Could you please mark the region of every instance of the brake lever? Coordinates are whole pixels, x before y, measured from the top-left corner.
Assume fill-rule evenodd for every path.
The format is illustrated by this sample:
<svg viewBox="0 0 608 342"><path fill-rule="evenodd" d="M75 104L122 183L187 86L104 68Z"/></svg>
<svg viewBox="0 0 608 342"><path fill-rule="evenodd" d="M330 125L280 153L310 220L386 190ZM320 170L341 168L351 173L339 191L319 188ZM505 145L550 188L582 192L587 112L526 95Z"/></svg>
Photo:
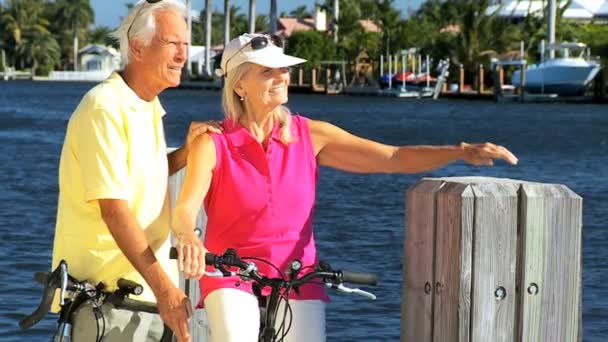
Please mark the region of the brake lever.
<svg viewBox="0 0 608 342"><path fill-rule="evenodd" d="M210 277L220 278L225 276L224 273L219 270L216 269L216 270L212 272L208 271L205 271L205 275L209 276Z"/></svg>
<svg viewBox="0 0 608 342"><path fill-rule="evenodd" d="M335 289L339 291L344 293L355 294L362 296L371 300L376 300L377 296L372 293L356 288L351 288L347 287L342 284L343 283L339 284L326 283L326 286L330 288Z"/></svg>
<svg viewBox="0 0 608 342"><path fill-rule="evenodd" d="M60 263L60 271L59 275L60 279L60 304L62 307L65 303L65 294L67 289L68 281L68 275L67 264L63 259Z"/></svg>

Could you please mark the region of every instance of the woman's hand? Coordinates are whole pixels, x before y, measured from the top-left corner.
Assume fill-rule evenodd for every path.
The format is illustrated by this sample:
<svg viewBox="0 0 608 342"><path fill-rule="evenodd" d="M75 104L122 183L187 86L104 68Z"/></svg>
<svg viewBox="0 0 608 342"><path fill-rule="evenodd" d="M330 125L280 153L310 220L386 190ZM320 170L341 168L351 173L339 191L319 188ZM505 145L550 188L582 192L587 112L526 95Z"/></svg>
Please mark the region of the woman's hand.
<svg viewBox="0 0 608 342"><path fill-rule="evenodd" d="M473 165L493 165L495 159L502 159L512 165L517 165L518 159L509 150L502 146L499 146L491 143L475 144L462 143L458 144L462 154L462 160Z"/></svg>
<svg viewBox="0 0 608 342"><path fill-rule="evenodd" d="M205 268L205 255L207 252L198 236L193 232L189 233L180 233L176 234L177 243L176 248L178 252L178 270L183 273L187 279L199 279L204 274Z"/></svg>

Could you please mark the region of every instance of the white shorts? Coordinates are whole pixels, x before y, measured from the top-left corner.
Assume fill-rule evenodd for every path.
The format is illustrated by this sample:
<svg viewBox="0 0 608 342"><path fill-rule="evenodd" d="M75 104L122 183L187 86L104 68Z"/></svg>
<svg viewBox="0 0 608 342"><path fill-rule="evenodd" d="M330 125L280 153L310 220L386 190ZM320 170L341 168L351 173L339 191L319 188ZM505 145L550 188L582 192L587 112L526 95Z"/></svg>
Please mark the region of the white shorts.
<svg viewBox="0 0 608 342"><path fill-rule="evenodd" d="M208 320L210 342L258 342L260 316L257 298L252 294L236 289L220 289L214 291L207 296L204 303ZM326 303L320 300L289 300L292 315L291 326L283 342L324 342L326 338L325 333L325 311ZM278 329L283 320L284 307L282 302L277 313L275 328ZM289 314L287 314L285 325L289 325Z"/></svg>

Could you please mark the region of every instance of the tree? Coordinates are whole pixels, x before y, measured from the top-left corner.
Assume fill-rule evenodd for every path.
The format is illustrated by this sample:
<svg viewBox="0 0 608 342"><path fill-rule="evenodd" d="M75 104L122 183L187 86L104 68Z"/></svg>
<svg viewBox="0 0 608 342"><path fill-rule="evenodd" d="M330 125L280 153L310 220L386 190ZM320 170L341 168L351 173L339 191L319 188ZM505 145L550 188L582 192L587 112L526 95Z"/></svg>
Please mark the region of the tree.
<svg viewBox="0 0 608 342"><path fill-rule="evenodd" d="M311 18L314 16L307 10L307 6L303 5L296 8L289 13L289 17L293 17L298 19Z"/></svg>
<svg viewBox="0 0 608 342"><path fill-rule="evenodd" d="M32 74L36 74L36 71L41 65L44 69L43 73L47 74L60 59L60 49L59 45L53 36L47 31L28 31L24 34L20 48L20 53L25 62L31 66Z"/></svg>
<svg viewBox="0 0 608 342"><path fill-rule="evenodd" d="M287 43L286 49L286 53L292 55L308 60L310 66L315 66L321 61L335 59L336 54L335 47L332 40L330 39L323 33L315 31L299 31L292 34Z"/></svg>
<svg viewBox="0 0 608 342"><path fill-rule="evenodd" d="M94 13L89 0L58 0L56 3L56 18L60 24L62 23L63 28L72 32L74 37L73 46L73 56L74 70L77 70L77 58L79 34L87 32L90 25L94 23Z"/></svg>
<svg viewBox="0 0 608 342"><path fill-rule="evenodd" d="M7 47L13 47L7 51L14 67L24 68L28 62L24 55L26 51L22 45L26 36L29 40L37 34L49 34L48 27L50 22L42 16L44 7L42 0L7 0L7 6L2 13L3 39Z"/></svg>
<svg viewBox="0 0 608 342"><path fill-rule="evenodd" d="M91 43L98 44L106 46L112 46L118 49L118 42L111 36L112 30L108 27L104 26L100 26L88 32L88 41Z"/></svg>
<svg viewBox="0 0 608 342"><path fill-rule="evenodd" d="M245 14L241 13L240 7L232 5L230 11L230 37L233 38L244 33L248 33L248 18ZM212 15L211 44L213 46L223 44L224 34L224 12L213 11ZM197 44L204 44L204 33L206 17L205 10L202 10L199 17L201 18L200 22L195 26L193 26L193 41ZM267 24L268 26L266 17L262 15L258 15L256 18L256 30L257 32L266 30Z"/></svg>

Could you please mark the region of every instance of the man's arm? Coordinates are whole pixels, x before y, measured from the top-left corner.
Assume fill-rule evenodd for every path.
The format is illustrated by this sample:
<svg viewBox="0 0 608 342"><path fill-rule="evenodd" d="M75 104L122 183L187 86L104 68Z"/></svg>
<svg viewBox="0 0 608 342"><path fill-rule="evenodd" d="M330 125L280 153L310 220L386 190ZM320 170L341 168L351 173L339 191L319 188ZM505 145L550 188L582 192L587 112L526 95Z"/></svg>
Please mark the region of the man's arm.
<svg viewBox="0 0 608 342"><path fill-rule="evenodd" d="M180 341L190 341L188 321L192 313L191 304L187 296L173 284L160 265L149 245L143 230L125 200L111 199L98 199L102 217L110 232L120 249L135 268L143 277L152 289L156 298L161 318L174 332Z"/></svg>
<svg viewBox="0 0 608 342"><path fill-rule="evenodd" d="M185 147L183 146L168 154L168 159L169 175L172 175L178 171L185 167L188 153Z"/></svg>
<svg viewBox="0 0 608 342"><path fill-rule="evenodd" d="M207 132L218 133L218 134L222 132L222 125L217 121L210 120L205 122L191 122L185 144L181 147L168 154L169 175L172 175L176 172L185 167L191 143L199 135Z"/></svg>

